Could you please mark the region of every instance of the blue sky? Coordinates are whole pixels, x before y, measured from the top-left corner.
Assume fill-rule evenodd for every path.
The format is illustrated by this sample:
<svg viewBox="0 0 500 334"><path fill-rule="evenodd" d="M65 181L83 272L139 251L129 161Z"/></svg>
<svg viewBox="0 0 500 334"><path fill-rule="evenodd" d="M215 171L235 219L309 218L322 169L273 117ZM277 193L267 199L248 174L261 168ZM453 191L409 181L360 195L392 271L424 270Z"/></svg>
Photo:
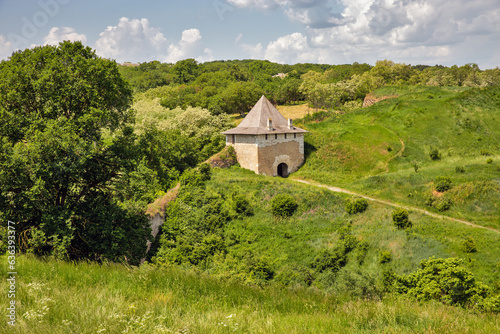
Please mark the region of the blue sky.
<svg viewBox="0 0 500 334"><path fill-rule="evenodd" d="M282 63L312 62L333 64L359 62L374 64L376 60L385 59L412 64L446 65L476 63L483 69L500 66L500 1L496 0L194 0L159 1L142 0L0 0L0 59L6 59L14 50L28 48L36 45L55 44L63 40L80 40L95 49L99 55L122 62L142 62L156 60L171 62L187 58L196 58L199 62L223 59L265 59Z"/></svg>

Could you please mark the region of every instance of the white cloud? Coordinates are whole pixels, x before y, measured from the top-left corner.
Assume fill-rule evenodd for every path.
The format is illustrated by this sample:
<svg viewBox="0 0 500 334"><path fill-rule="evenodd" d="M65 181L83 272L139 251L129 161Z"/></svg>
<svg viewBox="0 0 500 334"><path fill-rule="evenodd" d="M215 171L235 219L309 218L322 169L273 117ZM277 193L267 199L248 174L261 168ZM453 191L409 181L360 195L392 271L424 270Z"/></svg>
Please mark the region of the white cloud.
<svg viewBox="0 0 500 334"><path fill-rule="evenodd" d="M276 8L278 6L283 6L290 1L284 0L227 0L228 3L240 8L246 8L251 7L255 8L268 9Z"/></svg>
<svg viewBox="0 0 500 334"><path fill-rule="evenodd" d="M44 39L44 45L57 45L61 42L68 40L73 41L81 41L82 43L86 43L87 39L86 35L77 33L74 28L68 27L53 27L50 31L48 35Z"/></svg>
<svg viewBox="0 0 500 334"><path fill-rule="evenodd" d="M174 63L181 59L192 58L196 58L196 60L200 62L213 60L212 50L205 48L203 50L201 42L202 38L200 31L197 29L190 29L182 31L182 36L181 40L177 43L171 44L168 48L168 55L164 59L165 61Z"/></svg>
<svg viewBox="0 0 500 334"><path fill-rule="evenodd" d="M307 37L299 33L295 33L278 38L276 41L270 42L265 51L265 58L271 61L282 63L314 62L318 61L318 57L314 54L314 50L310 48Z"/></svg>
<svg viewBox="0 0 500 334"><path fill-rule="evenodd" d="M158 59L158 56L164 54L167 46L167 40L161 32L159 28L150 27L148 19L144 18L140 20L121 17L117 26L108 26L104 31L100 33L100 37L96 43L96 50L101 56L109 58L117 59L117 61L132 61L143 62Z"/></svg>
<svg viewBox="0 0 500 334"><path fill-rule="evenodd" d="M105 31L101 32L99 40L96 43L96 50L98 54L104 57L115 59L120 62L126 61L137 62L145 62L154 60L158 60L168 62L175 62L182 59L193 58L201 62L213 60L212 50L203 46L202 42L202 35L198 29L183 30L181 40L177 42L169 42L158 27L151 27L148 19L144 18L140 20L122 17L117 26L108 26Z"/></svg>
<svg viewBox="0 0 500 334"><path fill-rule="evenodd" d="M500 5L497 0L294 0L229 0L234 6L267 9L281 9L288 18L304 24L304 31L294 34L283 36L269 43L262 53L270 60L289 63L302 60L336 62L340 61L349 62L359 61L373 63L378 59L388 58L396 61L433 64L440 62L444 64L461 64L483 58L485 64L500 64L492 57L500 52ZM240 46L249 53L253 52L249 45ZM471 45L477 48L471 51Z"/></svg>
<svg viewBox="0 0 500 334"><path fill-rule="evenodd" d="M5 36L0 34L0 60L2 59L6 59L11 56L12 52L14 51L14 47L10 41L6 39L6 37Z"/></svg>

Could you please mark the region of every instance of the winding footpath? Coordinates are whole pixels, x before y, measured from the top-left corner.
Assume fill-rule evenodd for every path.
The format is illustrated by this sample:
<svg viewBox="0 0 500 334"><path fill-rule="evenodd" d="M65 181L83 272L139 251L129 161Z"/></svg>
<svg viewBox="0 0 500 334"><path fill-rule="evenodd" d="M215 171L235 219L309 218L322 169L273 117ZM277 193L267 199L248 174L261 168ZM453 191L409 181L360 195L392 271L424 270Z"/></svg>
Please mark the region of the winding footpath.
<svg viewBox="0 0 500 334"><path fill-rule="evenodd" d="M387 201L374 198L368 196L353 192L349 190L317 183L299 179L293 179L294 181L314 186L325 188L331 191L341 193L358 196L371 201L388 205L399 208L405 209L409 211L416 211L432 217L458 222L472 227L484 229L492 231L500 234L500 231L490 227L481 226L464 220L451 217L430 212L426 210L420 208L398 204Z"/></svg>

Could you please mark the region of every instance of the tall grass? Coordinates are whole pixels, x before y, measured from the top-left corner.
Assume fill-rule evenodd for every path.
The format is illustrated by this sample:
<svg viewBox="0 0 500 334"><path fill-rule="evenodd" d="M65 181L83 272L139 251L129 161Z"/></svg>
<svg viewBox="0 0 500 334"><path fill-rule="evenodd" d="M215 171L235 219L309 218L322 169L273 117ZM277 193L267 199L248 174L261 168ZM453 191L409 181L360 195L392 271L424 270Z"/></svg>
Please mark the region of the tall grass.
<svg viewBox="0 0 500 334"><path fill-rule="evenodd" d="M272 287L261 289L225 283L202 274L171 267L152 267L148 265L137 268L116 264L71 263L49 259L41 260L28 256L19 256L18 260L17 321L15 328L2 321L0 325L0 332L5 333L205 333L414 333L459 333L463 332L484 333L495 333L500 327L500 319L498 315L472 313L466 310L434 303L422 305L399 297L390 295L380 300L347 300L315 291L299 289L291 290ZM0 284L0 289L5 292L8 286L4 278ZM6 298L2 298L1 309L6 310ZM5 257L1 257L0 261L5 262Z"/></svg>

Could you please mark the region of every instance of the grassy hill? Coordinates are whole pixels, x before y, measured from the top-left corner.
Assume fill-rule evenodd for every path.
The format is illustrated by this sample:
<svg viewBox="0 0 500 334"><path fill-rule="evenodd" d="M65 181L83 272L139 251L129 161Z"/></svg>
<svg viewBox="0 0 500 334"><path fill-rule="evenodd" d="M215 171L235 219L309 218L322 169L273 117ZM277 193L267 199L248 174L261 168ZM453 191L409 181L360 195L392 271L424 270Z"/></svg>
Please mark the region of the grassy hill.
<svg viewBox="0 0 500 334"><path fill-rule="evenodd" d="M296 182L296 179L308 179L467 220L479 225L500 229L500 91L493 89L411 87L385 87L375 92L374 96L398 96L348 114L322 113L305 117L302 126L311 132L306 139L306 161L303 167L287 179L266 177L238 167L212 170L212 178L201 185L181 187L173 204L172 219L166 223L163 237L154 244L159 250L153 260L158 266L147 265L136 268L115 264L72 263L19 256L16 298L18 322L14 329L0 322L0 332L25 333L309 333L381 333L395 332L492 333L500 328L500 315L449 306L433 301L423 303L392 291L386 280L388 273L404 276L416 271L422 259L455 257L463 259L463 267L498 294L500 287L500 239L498 231L478 228L450 220L432 217L419 212L410 212L411 229L397 229L392 220L393 206L370 202L366 211L355 214L346 213L346 203L351 196ZM296 212L289 218L276 218L272 213L270 201L278 195L290 195L298 204ZM451 189L441 192L435 190L441 176L450 178ZM475 241L476 252L470 252L463 246L470 237ZM0 289L8 291L7 280L0 281ZM449 209L440 211L445 200L450 203ZM436 150L440 158L434 161L430 154ZM6 310L8 299L3 298L0 305ZM0 256L2 267L8 260Z"/></svg>
<svg viewBox="0 0 500 334"><path fill-rule="evenodd" d="M495 88L423 87L401 86L397 87L384 87L375 92L375 96L397 96L347 114L331 114L320 122L311 117L304 119L304 127L311 132L306 138L307 159L304 165L292 178L303 178L341 187L397 202L425 208L447 215L468 220L484 226L500 229L500 90ZM453 185L451 190L441 193L435 191L436 177L449 177ZM449 210L443 210L443 201L450 205ZM433 152L436 161L430 157Z"/></svg>
<svg viewBox="0 0 500 334"><path fill-rule="evenodd" d="M198 266L169 264L156 266L146 265L136 268L118 264L71 263L62 261L36 259L29 256L18 256L17 307L18 320L15 328L8 327L4 321L0 325L0 332L19 333L221 333L235 332L248 333L319 333L456 332L493 333L500 325L500 316L489 313L478 313L458 307L447 306L437 302L420 303L406 296L383 292L383 271L393 270L398 274L406 274L417 270L419 261L431 256L442 257L456 256L465 259L464 265L478 279L491 286L500 280L498 257L500 253L500 239L495 232L413 213L409 214L414 227L407 231L396 229L391 219L392 207L371 202L365 212L352 215L347 214L344 208L348 196L286 179L265 177L237 167L226 169L215 169L204 190L213 198L220 196L231 211L234 197L244 194L251 204L253 216L237 216L230 211L231 218L222 229L228 252ZM335 249L347 233L367 245L364 255L358 247L347 255L347 264L335 273L315 273L310 265L322 251ZM297 211L291 218L277 219L271 214L269 199L279 194L289 194L298 201ZM274 274L266 280L260 280L254 273L245 270L253 264L258 260ZM478 252L466 253L461 245L468 236L474 236ZM389 252L392 260L381 264L380 253ZM0 281L0 289L7 291L7 280ZM1 304L4 310L9 299L3 298ZM1 263L6 264L6 257L1 257Z"/></svg>

